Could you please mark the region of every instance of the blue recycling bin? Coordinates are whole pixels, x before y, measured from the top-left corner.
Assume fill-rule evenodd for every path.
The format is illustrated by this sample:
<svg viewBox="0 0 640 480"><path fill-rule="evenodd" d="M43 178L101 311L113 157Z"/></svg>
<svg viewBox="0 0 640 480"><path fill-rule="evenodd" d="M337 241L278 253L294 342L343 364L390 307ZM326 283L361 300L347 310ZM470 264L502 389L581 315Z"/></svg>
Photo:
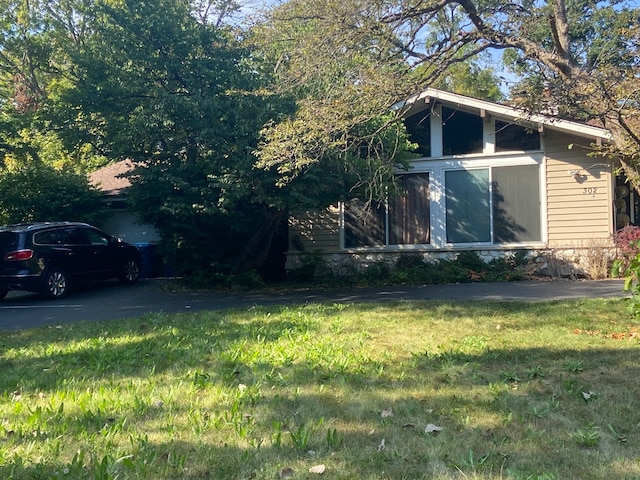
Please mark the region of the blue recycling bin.
<svg viewBox="0 0 640 480"><path fill-rule="evenodd" d="M157 244L148 242L133 243L138 249L140 253L142 261L140 276L142 278L150 278L157 277L161 270L161 260L158 252L158 248Z"/></svg>

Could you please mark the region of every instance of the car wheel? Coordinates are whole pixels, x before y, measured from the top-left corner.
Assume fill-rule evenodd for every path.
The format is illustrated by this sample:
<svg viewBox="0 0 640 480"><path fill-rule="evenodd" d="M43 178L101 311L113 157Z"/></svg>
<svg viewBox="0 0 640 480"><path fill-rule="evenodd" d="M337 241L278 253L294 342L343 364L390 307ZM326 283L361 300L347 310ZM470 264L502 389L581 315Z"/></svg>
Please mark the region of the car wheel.
<svg viewBox="0 0 640 480"><path fill-rule="evenodd" d="M68 279L65 271L59 268L51 268L44 273L43 280L42 293L46 296L53 299L57 299L65 297L68 293L69 285Z"/></svg>
<svg viewBox="0 0 640 480"><path fill-rule="evenodd" d="M0 289L0 300L4 298L8 293L8 290L6 289Z"/></svg>
<svg viewBox="0 0 640 480"><path fill-rule="evenodd" d="M128 259L124 265L120 276L120 280L122 283L131 284L135 283L139 280L140 276L140 265L138 261L134 259Z"/></svg>

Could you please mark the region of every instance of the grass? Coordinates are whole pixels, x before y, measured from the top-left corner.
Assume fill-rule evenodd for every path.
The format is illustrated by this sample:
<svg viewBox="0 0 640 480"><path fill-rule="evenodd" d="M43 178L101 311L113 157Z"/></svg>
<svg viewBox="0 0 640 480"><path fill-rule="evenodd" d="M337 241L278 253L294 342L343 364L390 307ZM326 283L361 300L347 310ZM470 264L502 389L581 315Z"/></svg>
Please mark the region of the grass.
<svg viewBox="0 0 640 480"><path fill-rule="evenodd" d="M640 479L640 381L638 321L626 315L626 305L618 300L586 300L573 302L524 303L464 302L403 302L380 305L304 305L176 315L156 314L133 320L65 325L20 332L3 332L0 341L0 479L307 479L319 476L340 479Z"/></svg>

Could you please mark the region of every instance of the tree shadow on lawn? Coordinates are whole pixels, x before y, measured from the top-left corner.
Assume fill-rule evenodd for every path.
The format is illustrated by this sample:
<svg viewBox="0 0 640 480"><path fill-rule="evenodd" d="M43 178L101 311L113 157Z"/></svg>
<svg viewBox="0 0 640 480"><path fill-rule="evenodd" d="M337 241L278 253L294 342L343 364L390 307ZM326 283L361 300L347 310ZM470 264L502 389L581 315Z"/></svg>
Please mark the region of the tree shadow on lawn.
<svg viewBox="0 0 640 480"><path fill-rule="evenodd" d="M173 405L149 392L129 406L91 408L83 415L63 409L56 420L61 430L51 429L50 435L80 432L98 436L113 426L126 424L126 417L144 418L144 433L154 439L167 415L188 420L182 428L199 429L184 443L156 440L147 447L165 462L184 455L191 470L181 478L249 478L238 472L260 471L262 464L342 463L344 468L369 469L362 476L383 472L395 477L416 478L429 464L431 469L495 472L507 467L520 472L553 472L558 464L575 473L575 478L608 478L593 468L618 472L621 462L631 462L639 475L640 433L638 340L596 340L597 348L569 349L508 347L419 353L400 360L404 365L366 361L350 366L295 358L290 362L257 360L249 363L233 355L234 350L259 337L266 344L315 330L323 318L290 313L279 321L268 316L284 310L260 309L248 321L236 312L201 315L149 316L136 320L101 324L98 332L94 325L75 324L56 329L55 343L43 344L41 330L11 333L0 341L1 346L37 350L37 354L25 358L0 356L2 395L7 402L15 390L27 403L71 384L76 388L143 379L171 371L174 380L190 384L196 398L214 397L221 387L233 392L223 403L198 406L194 411L176 401ZM487 302L473 305L475 314L515 314L521 327L558 324L547 315L558 306ZM417 314L435 310L439 318L455 321L470 315L466 307L443 302L397 305ZM573 431L595 427L601 437L599 448L564 448L572 442ZM309 459L305 450L292 447L289 432L301 427L312 430L309 448L320 453ZM38 468L49 472L69 465L63 461L56 465L25 465L25 478L37 478ZM222 430L239 445L215 442L209 431ZM13 443L39 441L26 431L22 440L4 430L4 440ZM333 428L341 438L340 448L328 447L326 433ZM279 428L287 439L280 445L273 440ZM424 432L429 423L444 429L438 433ZM262 439L260 448L247 444L250 438ZM390 307L364 306L363 312ZM73 351L63 350L70 343L78 343ZM582 302L575 302L574 309L584 308Z"/></svg>
<svg viewBox="0 0 640 480"><path fill-rule="evenodd" d="M105 410L100 418L81 417L66 411L58 421L67 426L52 436L84 431L89 437L107 435L109 425L126 424L126 415L145 419L144 427L136 432L124 428L121 434L139 439L125 454L132 455L130 467L113 465L121 451L100 451L89 467L89 458L76 478L94 478L92 473L101 461L120 469L138 469L142 478L158 478L161 472L171 478L277 478L278 470L289 466L296 472L306 472L313 464L327 464L329 468L357 472L361 478L378 478L383 471L391 478L428 478L436 472L447 472L454 479L462 473L502 479L496 472L510 471L522 475L572 471L574 478L634 478L640 471L637 459L640 454L640 425L637 347L556 351L549 349L490 350L477 354L418 355L402 378L369 371L355 372L302 363L285 369L280 365L261 363L253 365L225 362L235 375L210 377L196 386L199 399L218 389L220 382L236 387L227 404L190 406L155 402L151 396L142 399L136 411L114 413ZM58 460L18 466L24 474L15 478L47 478L70 467L69 461ZM592 424L601 437L598 446L573 446L572 434L577 428L588 429ZM190 418L177 438L192 437L192 441L166 440L166 419ZM302 449L293 444L290 434L301 428L309 432L309 441ZM267 372L283 370L286 387L269 385ZM443 429L437 433L424 431L429 423ZM25 432L25 443L41 440ZM335 429L337 442L331 444L327 437ZM0 466L0 474L6 473L8 465ZM509 365L509 371L494 368Z"/></svg>

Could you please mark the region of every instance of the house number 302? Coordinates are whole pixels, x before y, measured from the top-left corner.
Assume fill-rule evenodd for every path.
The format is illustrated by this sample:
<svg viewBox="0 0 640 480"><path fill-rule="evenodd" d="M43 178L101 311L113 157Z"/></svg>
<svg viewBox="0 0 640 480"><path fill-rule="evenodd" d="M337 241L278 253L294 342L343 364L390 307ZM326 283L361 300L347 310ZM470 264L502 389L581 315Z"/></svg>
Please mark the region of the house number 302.
<svg viewBox="0 0 640 480"><path fill-rule="evenodd" d="M586 195L590 195L595 196L597 192L597 187L587 187L583 189L583 194Z"/></svg>

